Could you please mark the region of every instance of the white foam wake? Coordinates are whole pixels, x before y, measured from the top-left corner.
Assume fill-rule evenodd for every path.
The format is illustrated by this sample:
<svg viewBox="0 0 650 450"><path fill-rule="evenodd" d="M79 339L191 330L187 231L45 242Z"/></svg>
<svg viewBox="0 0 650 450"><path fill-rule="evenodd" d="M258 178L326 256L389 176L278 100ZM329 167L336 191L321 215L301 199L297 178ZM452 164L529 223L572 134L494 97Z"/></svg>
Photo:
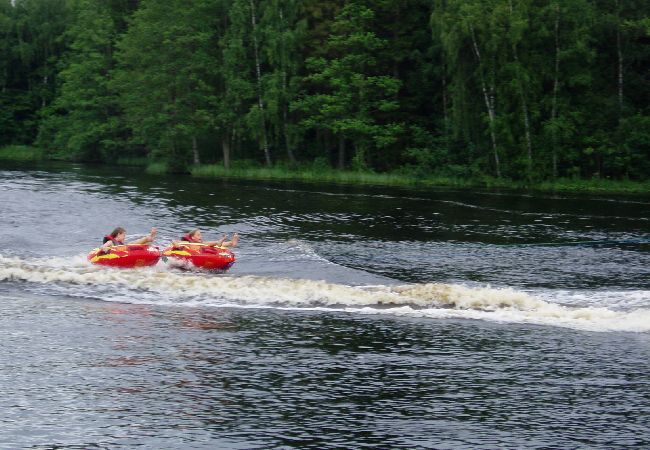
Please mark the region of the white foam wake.
<svg viewBox="0 0 650 450"><path fill-rule="evenodd" d="M650 309L642 308L624 311L624 305L618 305L619 310L593 305L587 307L563 306L545 293L546 301L526 292L515 290L433 283L396 286L352 286L313 280L251 276L218 276L167 271L163 264L151 269L125 270L103 268L89 265L82 258L36 260L28 261L0 256L0 280L85 287L89 297L96 290L98 298L110 299L115 298L104 294L112 289L120 291L119 300L124 302L216 306L238 306L300 308L329 308L367 314L383 314L404 315L433 318L461 318L513 323L527 323L558 326L595 331L625 331L650 332ZM636 305L641 294L645 298L644 304L650 304L650 292L634 291ZM143 291L158 295L142 295Z"/></svg>

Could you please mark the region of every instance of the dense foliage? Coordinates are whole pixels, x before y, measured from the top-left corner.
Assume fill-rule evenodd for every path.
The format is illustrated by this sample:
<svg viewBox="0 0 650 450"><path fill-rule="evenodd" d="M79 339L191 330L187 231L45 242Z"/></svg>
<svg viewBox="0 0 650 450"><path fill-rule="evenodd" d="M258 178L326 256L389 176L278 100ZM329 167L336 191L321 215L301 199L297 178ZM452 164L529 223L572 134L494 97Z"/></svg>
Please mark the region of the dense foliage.
<svg viewBox="0 0 650 450"><path fill-rule="evenodd" d="M219 163L226 167L245 164L295 166L304 163L350 169L403 172L417 175L470 176L485 174L523 180L563 177L645 179L650 175L650 2L636 0L258 0L0 0L0 145L37 144L51 157L110 162L125 158L148 158L182 171L192 164Z"/></svg>

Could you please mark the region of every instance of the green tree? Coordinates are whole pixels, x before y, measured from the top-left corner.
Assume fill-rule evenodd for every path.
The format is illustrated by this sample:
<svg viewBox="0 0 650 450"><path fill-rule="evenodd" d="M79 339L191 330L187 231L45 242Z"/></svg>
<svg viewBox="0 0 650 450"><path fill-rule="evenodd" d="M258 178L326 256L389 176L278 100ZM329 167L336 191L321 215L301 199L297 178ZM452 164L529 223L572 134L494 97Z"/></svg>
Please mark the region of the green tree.
<svg viewBox="0 0 650 450"><path fill-rule="evenodd" d="M580 155L575 151L579 147L578 130L585 125L583 111L590 107L585 104L586 92L593 81L592 70L594 52L591 46L594 15L593 5L588 0L553 0L536 12L540 26L539 37L535 42L536 49L544 56L542 65L537 68L544 78L546 91L541 101L542 109L540 138L545 152L546 170L542 171L542 175L556 177L573 173ZM552 52L539 49L552 48Z"/></svg>
<svg viewBox="0 0 650 450"><path fill-rule="evenodd" d="M108 159L115 159L124 145L121 138L125 133L121 128L121 117L116 95L108 89L113 61L114 44L116 36L114 24L105 2L98 0L80 0L76 3L74 20L67 33L71 42L66 65L59 73L61 84L58 96L49 107L45 108L39 129L37 144L68 158L89 160Z"/></svg>
<svg viewBox="0 0 650 450"><path fill-rule="evenodd" d="M0 26L4 51L4 75L0 75L0 79L5 79L0 101L6 112L2 114L5 124L1 127L9 129L1 133L12 143L32 143L36 135L40 111L53 100L56 90L56 75L60 61L67 42L63 37L68 21L68 9L65 0L16 0L8 5L4 3L0 8Z"/></svg>
<svg viewBox="0 0 650 450"><path fill-rule="evenodd" d="M353 167L364 168L372 161L372 152L385 148L394 142L402 128L398 123L381 123L381 114L395 110L398 106L396 95L400 87L400 81L384 72L378 65L378 54L386 47L386 42L372 31L372 22L375 17L374 11L362 1L351 1L344 6L333 25L332 32L325 45L326 55L322 57L315 57L307 60L307 66L310 72L306 79L312 90L296 103L296 107L306 115L302 123L309 128L323 128L331 132L339 141L338 167L342 168L346 161L345 146L347 140L354 146Z"/></svg>
<svg viewBox="0 0 650 450"><path fill-rule="evenodd" d="M457 130L465 128L468 139L478 135L477 141L482 141L479 134L475 133L475 125L470 117L480 110L484 111L483 115L489 137L495 174L500 178L501 172L503 147L498 138L506 123L498 108L497 88L502 84L500 69L507 61L508 50L503 28L498 16L502 15L503 0L492 0L486 2L475 0L441 0L434 3L432 23L439 27L433 32L440 36L449 78L450 101Z"/></svg>
<svg viewBox="0 0 650 450"><path fill-rule="evenodd" d="M250 28L250 6L247 0L225 1L224 8L227 12L222 15L223 21L220 34L219 43L220 56L219 60L219 82L215 88L215 92L218 98L215 115L216 126L220 133L224 167L230 168L233 150L240 147L246 128L246 113L254 102L255 86L252 76L253 67L247 45L247 38Z"/></svg>
<svg viewBox="0 0 650 450"><path fill-rule="evenodd" d="M298 138L298 131L293 122L289 112L290 106L297 96L299 84L299 74L302 69L300 48L306 32L306 21L300 17L301 8L299 0L270 0L264 3L260 23L263 55L268 67L268 73L264 79L264 82L268 122L276 147L284 146L287 158L291 162L296 162L294 151Z"/></svg>
<svg viewBox="0 0 650 450"><path fill-rule="evenodd" d="M629 123L639 123L639 118L649 115L650 91L647 87L648 61L650 57L650 52L646 30L646 23L650 14L650 6L647 2L636 0L600 0L595 2L598 13L594 29L594 45L597 56L594 69L594 83L591 97L594 122L598 124L598 129L593 132L588 160L585 165L585 172L599 176L627 176L633 173L632 161L650 155L629 145Z"/></svg>
<svg viewBox="0 0 650 450"><path fill-rule="evenodd" d="M15 129L16 125L13 116L13 104L10 91L12 81L11 77L14 64L12 50L14 45L13 32L13 8L10 0L0 0L0 145L10 143L13 139L16 133Z"/></svg>
<svg viewBox="0 0 650 450"><path fill-rule="evenodd" d="M196 0L190 8L185 1L146 0L141 2L141 6L134 14L128 30L118 42L118 52L116 56L119 63L112 86L119 92L121 105L124 109L129 124L133 129L135 142L143 144L149 149L156 149L155 156L165 159L176 169L182 170L190 160L196 164L200 162L197 140L198 136L214 127L213 112L216 103L214 90L211 83L215 76L213 35L214 31L210 20L216 2L212 0Z"/></svg>

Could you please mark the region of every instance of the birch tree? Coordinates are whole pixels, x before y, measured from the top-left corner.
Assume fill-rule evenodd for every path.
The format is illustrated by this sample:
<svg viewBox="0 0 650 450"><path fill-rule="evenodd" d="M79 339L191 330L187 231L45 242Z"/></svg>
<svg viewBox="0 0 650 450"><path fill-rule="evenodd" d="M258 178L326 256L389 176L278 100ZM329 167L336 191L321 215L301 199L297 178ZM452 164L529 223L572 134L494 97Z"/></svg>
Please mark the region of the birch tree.
<svg viewBox="0 0 650 450"><path fill-rule="evenodd" d="M306 22L300 16L301 8L299 0L271 0L266 2L260 24L264 43L263 52L269 68L269 72L264 80L266 99L268 124L273 131L274 140L277 147L283 146L288 160L292 163L296 161L294 148L297 142L297 130L290 116L289 108L296 96L299 79L298 75L303 65L300 59L301 42L304 38L306 30Z"/></svg>
<svg viewBox="0 0 650 450"><path fill-rule="evenodd" d="M256 131L260 145L264 155L266 165L270 167L272 164L268 140L266 125L266 116L262 78L260 52L258 16L256 0L249 0L251 25L251 38L253 46L254 65L257 90L257 109L252 110L250 114L251 129Z"/></svg>
<svg viewBox="0 0 650 450"><path fill-rule="evenodd" d="M478 88L478 94L482 100L485 113L495 175L502 177L500 150L497 137L498 116L497 107L497 74L503 58L503 36L494 31L495 21L492 13L500 1L494 0L487 2L480 1L450 0L446 4L438 3L434 13L441 17L443 49L452 74L452 90L456 93L452 99L458 108L458 94L466 89L462 75L465 70L465 65L472 64L471 72ZM473 61L462 57L467 52L471 53Z"/></svg>
<svg viewBox="0 0 650 450"><path fill-rule="evenodd" d="M253 70L249 55L249 50L246 44L250 28L250 13L248 1L237 0L233 2L226 1L223 28L223 36L219 39L220 62L220 82L216 90L218 99L216 117L217 128L220 132L223 163L225 168L229 169L231 165L232 153L241 141L246 128L245 123L246 115L254 101L255 95L255 83L251 75Z"/></svg>

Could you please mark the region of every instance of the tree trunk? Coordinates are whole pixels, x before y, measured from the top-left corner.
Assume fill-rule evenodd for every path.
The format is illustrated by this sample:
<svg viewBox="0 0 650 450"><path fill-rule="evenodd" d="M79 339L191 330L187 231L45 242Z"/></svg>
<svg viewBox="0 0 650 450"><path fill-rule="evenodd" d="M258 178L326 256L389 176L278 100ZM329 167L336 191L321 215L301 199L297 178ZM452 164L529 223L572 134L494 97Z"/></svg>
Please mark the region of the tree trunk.
<svg viewBox="0 0 650 450"><path fill-rule="evenodd" d="M616 3L617 13L616 36L617 53L618 61L618 93L619 115L619 121L622 117L623 109L623 94L624 82L623 61L622 42L620 24L620 14L619 1L617 0Z"/></svg>
<svg viewBox="0 0 650 450"><path fill-rule="evenodd" d="M448 105L447 90L446 65L445 60L444 53L443 51L442 62L441 66L442 68L442 81L441 79L442 87L443 125L444 131L444 135L446 136L449 129Z"/></svg>
<svg viewBox="0 0 650 450"><path fill-rule="evenodd" d="M287 96L287 70L285 58L284 25L284 17L283 10L280 6L278 9L278 14L283 27L281 31L281 63L282 85L282 121L283 119L282 128L288 160L293 163L297 160L293 152L288 130L288 105Z"/></svg>
<svg viewBox="0 0 650 450"><path fill-rule="evenodd" d="M528 170L528 174L529 180L532 176L533 166L532 146L532 142L530 128L530 120L527 102L526 97L522 88L521 96L523 113L524 117L525 135L527 150Z"/></svg>
<svg viewBox="0 0 650 450"><path fill-rule="evenodd" d="M293 152L289 134L288 129L288 115L286 101L283 107L283 131L288 160L293 163L297 161Z"/></svg>
<svg viewBox="0 0 650 450"><path fill-rule="evenodd" d="M225 132L222 137L222 143L221 141L222 146L223 160L224 168L229 171L231 164L231 159L230 139L229 132Z"/></svg>
<svg viewBox="0 0 650 450"><path fill-rule="evenodd" d="M296 159L293 152L288 130L288 104L286 100L286 71L283 71L283 79L282 84L283 94L283 132L287 154L289 161L293 163Z"/></svg>
<svg viewBox="0 0 650 450"><path fill-rule="evenodd" d="M41 106L43 109L46 105L46 100L45 95L46 89L43 90L44 94L41 99L42 100L41 105ZM43 79L43 85L46 86L47 86L48 82L48 79L47 74L44 74ZM44 70L47 70L47 66L46 66Z"/></svg>
<svg viewBox="0 0 650 450"><path fill-rule="evenodd" d="M265 127L264 108L262 89L260 60L258 44L256 32L256 17L255 6L253 0L250 0L252 31L256 72L258 92L258 105L260 113L260 123L261 131L260 136L261 144L265 157L266 165L270 167L271 165L271 161L266 131Z"/></svg>
<svg viewBox="0 0 650 450"><path fill-rule="evenodd" d="M440 51L440 66L442 71L441 82L442 98L443 120L443 132L444 136L447 136L449 129L448 95L447 92L447 68L446 55L445 51ZM440 32L438 36L439 41L443 41L444 37L444 20L439 19ZM443 17L444 11L444 6L442 6L443 10L438 17Z"/></svg>
<svg viewBox="0 0 650 450"><path fill-rule="evenodd" d="M320 134L320 138L321 140L323 153L326 153L331 159L331 155L336 151L333 147L332 140L332 134L329 130L325 129L326 130L318 130L317 133Z"/></svg>
<svg viewBox="0 0 650 450"><path fill-rule="evenodd" d="M530 180L532 176L532 168L533 164L532 155L532 145L530 129L530 121L527 101L525 87L519 74L517 71L516 77L517 85L519 86L520 100L521 100L526 144L527 165L528 179ZM518 56L516 43L512 42L513 55L518 71L522 69ZM509 2L511 20L513 15L513 6L511 0Z"/></svg>
<svg viewBox="0 0 650 450"><path fill-rule="evenodd" d="M232 147L231 156L233 156L240 153L241 149L241 140L242 142L241 136L237 131L236 129L233 129L231 144Z"/></svg>
<svg viewBox="0 0 650 450"><path fill-rule="evenodd" d="M494 96L492 91L492 95L488 94L488 92L482 70L482 63L481 56L476 39L473 26L472 25L471 30L472 43L475 55L477 59L479 70L481 86L488 115L489 123L489 128L491 139L495 164L496 175L499 179L501 177L500 164L497 148L496 136L494 130L496 117L494 103Z"/></svg>
<svg viewBox="0 0 650 450"><path fill-rule="evenodd" d="M555 4L555 25L554 29L555 41L555 58L554 77L552 101L551 119L552 127L551 133L552 147L552 168L553 178L557 178L558 174L557 159L557 133L555 128L556 126L555 122L557 118L557 100L559 88L559 65L560 57L559 34L560 9L559 4Z"/></svg>
<svg viewBox="0 0 650 450"><path fill-rule="evenodd" d="M532 167L533 163L532 156L532 145L530 129L530 123L529 114L526 96L524 87L519 76L518 77L517 83L519 87L520 96L525 129L525 135L527 154L528 178L530 179L532 175ZM519 65L519 63L516 45L513 44L513 55L516 63Z"/></svg>
<svg viewBox="0 0 650 450"><path fill-rule="evenodd" d="M49 81L48 74L49 71L48 66L48 61L50 52L48 44L44 44L43 51L43 59L44 63L43 70L43 86L44 86L42 99L42 103L41 107L44 108L47 104L47 98L46 100L47 92L47 86ZM12 0L12 6L14 3Z"/></svg>
<svg viewBox="0 0 650 450"><path fill-rule="evenodd" d="M193 164L195 165L199 165L200 163L200 156L198 151L197 140L195 136L193 136L192 139L192 146Z"/></svg>
<svg viewBox="0 0 650 450"><path fill-rule="evenodd" d="M345 167L345 140L344 136L339 136L338 149L338 168L342 171Z"/></svg>

